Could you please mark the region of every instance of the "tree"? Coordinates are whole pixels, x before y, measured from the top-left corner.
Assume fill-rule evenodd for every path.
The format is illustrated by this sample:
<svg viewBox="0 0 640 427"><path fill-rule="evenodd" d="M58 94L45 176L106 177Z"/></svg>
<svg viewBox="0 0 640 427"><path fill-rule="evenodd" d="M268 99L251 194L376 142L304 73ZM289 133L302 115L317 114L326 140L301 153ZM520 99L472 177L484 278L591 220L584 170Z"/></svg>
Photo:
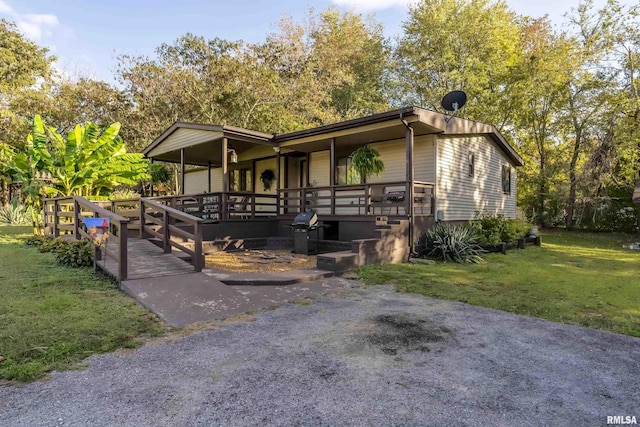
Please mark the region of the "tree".
<svg viewBox="0 0 640 427"><path fill-rule="evenodd" d="M33 119L32 130L27 139L25 151L16 155L11 164L11 175L22 184L22 191L31 210L34 232L38 231L40 224L39 220L43 196L64 196L79 195L88 197L108 194L118 184L135 185L138 181L149 178L148 169L148 161L140 154L128 154L122 140L118 135L120 124L116 122L101 132L98 126L92 123L77 126L64 138L53 128L46 125L38 114Z"/></svg>
<svg viewBox="0 0 640 427"><path fill-rule="evenodd" d="M440 101L443 95L452 90L464 90L469 95L469 101L461 115L495 125L501 130L508 127L513 111L509 89L512 82L512 69L520 57L520 29L515 13L509 10L504 1L476 0L422 0L409 8L409 19L403 24L404 31L399 41L395 56L397 76L402 91L395 101L399 103L413 103L441 112Z"/></svg>

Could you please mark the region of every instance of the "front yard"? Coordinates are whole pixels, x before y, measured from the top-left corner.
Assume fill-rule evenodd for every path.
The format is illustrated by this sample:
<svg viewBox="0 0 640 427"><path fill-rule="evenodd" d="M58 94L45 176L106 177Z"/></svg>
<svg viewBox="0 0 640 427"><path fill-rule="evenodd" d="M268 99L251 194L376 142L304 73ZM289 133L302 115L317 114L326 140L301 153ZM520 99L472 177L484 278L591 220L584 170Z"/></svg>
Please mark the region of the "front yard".
<svg viewBox="0 0 640 427"><path fill-rule="evenodd" d="M30 235L31 227L16 227L0 226L0 380L32 380L40 377L49 371L69 368L75 363L94 353L110 352L123 347L136 347L142 342L141 337L161 334L165 327L150 313L120 291L115 283L94 276L91 268L73 269L57 265L52 253L39 253L36 248L24 246L21 238Z"/></svg>
<svg viewBox="0 0 640 427"><path fill-rule="evenodd" d="M357 272L366 284L394 283L399 292L412 292L435 298L446 299L554 321L585 326L640 337L640 252L622 248L623 242L639 241L640 237L617 234L548 231L543 233L543 247L528 246L526 250L511 250L506 256L501 254L486 254L484 264L466 265L447 263L439 263L435 265L416 265L408 264L366 267Z"/></svg>

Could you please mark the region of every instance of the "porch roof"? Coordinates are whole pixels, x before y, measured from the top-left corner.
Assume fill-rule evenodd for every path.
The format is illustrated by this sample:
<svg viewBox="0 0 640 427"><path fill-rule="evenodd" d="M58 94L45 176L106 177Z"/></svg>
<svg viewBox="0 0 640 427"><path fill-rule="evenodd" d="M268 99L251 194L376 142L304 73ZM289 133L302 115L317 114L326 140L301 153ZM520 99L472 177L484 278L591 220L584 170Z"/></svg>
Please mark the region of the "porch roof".
<svg viewBox="0 0 640 427"><path fill-rule="evenodd" d="M256 144L280 147L283 152L297 151L305 153L329 149L331 140L335 138L336 145L356 147L371 142L377 142L404 138L406 130L405 123L410 123L416 136L431 134L448 135L485 135L491 138L517 166L523 166L523 160L494 126L457 117L447 123L443 114L412 106L341 122L289 133L276 135L258 132L229 126L196 124L181 122L176 122L151 143L143 152L145 156L168 162L180 162L180 149L185 148L185 163L204 166L211 164L215 166L221 163L221 144L210 144L226 137L233 148L240 152Z"/></svg>

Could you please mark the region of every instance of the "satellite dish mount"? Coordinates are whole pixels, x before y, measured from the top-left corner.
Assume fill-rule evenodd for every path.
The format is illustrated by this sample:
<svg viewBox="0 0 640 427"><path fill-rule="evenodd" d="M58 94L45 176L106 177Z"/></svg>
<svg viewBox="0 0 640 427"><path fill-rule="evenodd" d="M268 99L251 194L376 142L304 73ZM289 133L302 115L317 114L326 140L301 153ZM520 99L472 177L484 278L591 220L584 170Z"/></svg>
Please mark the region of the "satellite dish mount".
<svg viewBox="0 0 640 427"><path fill-rule="evenodd" d="M441 101L441 105L446 111L451 112L450 115L445 115L445 122L448 124L462 107L466 104L467 100L467 96L465 92L461 91L453 91L445 95Z"/></svg>

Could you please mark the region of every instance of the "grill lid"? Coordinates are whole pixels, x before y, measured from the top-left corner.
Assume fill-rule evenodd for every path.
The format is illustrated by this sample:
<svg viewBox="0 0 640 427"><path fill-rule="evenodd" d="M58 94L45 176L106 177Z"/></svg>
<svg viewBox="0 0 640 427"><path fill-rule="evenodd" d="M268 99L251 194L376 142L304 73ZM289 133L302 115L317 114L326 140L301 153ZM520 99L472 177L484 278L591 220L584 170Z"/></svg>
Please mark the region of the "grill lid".
<svg viewBox="0 0 640 427"><path fill-rule="evenodd" d="M312 227L317 226L318 222L317 212L313 210L305 211L298 213L291 224L294 226L305 226Z"/></svg>

